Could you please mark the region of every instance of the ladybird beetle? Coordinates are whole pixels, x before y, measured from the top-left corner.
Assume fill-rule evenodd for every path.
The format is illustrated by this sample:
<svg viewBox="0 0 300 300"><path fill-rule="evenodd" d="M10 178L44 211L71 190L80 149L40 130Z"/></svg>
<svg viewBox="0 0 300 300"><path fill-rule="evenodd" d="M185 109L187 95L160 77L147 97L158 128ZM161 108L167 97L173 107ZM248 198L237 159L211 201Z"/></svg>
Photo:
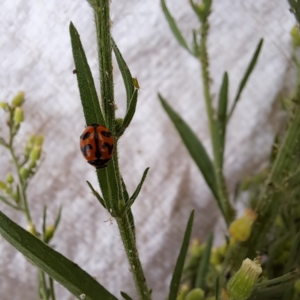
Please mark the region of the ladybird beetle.
<svg viewBox="0 0 300 300"><path fill-rule="evenodd" d="M80 137L80 148L83 155L89 164L93 165L96 169L105 168L108 162L112 156L114 145L114 140L112 134L108 130L108 129L101 125L97 124L92 124L85 129Z"/></svg>

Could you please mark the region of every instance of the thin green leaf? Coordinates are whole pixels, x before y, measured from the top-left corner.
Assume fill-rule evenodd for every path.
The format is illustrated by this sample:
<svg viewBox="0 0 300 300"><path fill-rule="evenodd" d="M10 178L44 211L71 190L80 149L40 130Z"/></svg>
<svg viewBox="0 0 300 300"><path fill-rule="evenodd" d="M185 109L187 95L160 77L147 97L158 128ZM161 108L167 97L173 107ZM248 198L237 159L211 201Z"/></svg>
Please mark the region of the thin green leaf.
<svg viewBox="0 0 300 300"><path fill-rule="evenodd" d="M207 154L205 149L202 144L190 128L185 122L167 103L159 93L160 100L165 110L169 116L177 130L182 140L194 161L202 173L204 178L211 190L217 201L220 208L222 209L219 199L215 174L213 166L211 161Z"/></svg>
<svg viewBox="0 0 300 300"><path fill-rule="evenodd" d="M104 117L103 118L94 82L90 68L87 61L85 53L80 40L80 37L75 27L71 22L69 27L72 47L74 61L76 69L77 80L83 109L85 118L87 125L96 124L94 123L105 125Z"/></svg>
<svg viewBox="0 0 300 300"><path fill-rule="evenodd" d="M47 214L47 207L45 204L43 211L43 218L42 229L42 233L43 241L45 241L46 224Z"/></svg>
<svg viewBox="0 0 300 300"><path fill-rule="evenodd" d="M122 185L122 189L123 197L125 201L126 206L125 209L126 212L129 220L130 225L132 229L133 234L135 239L135 226L134 219L131 208L130 209L130 205L127 209L126 207L128 206L129 201L129 197L125 183L122 176L121 177Z"/></svg>
<svg viewBox="0 0 300 300"><path fill-rule="evenodd" d="M149 170L149 166L148 168L146 168L141 179L141 180L133 194L130 198L126 206L128 208L130 208L138 196L144 182L146 178L147 174Z"/></svg>
<svg viewBox="0 0 300 300"><path fill-rule="evenodd" d="M174 19L171 15L166 5L165 0L161 0L161 4L163 12L169 24L171 30L178 42L178 43L190 53L193 55L194 55L190 50L186 42L177 26L177 25Z"/></svg>
<svg viewBox="0 0 300 300"><path fill-rule="evenodd" d="M294 238L290 254L287 262L285 268L285 272L283 273L286 273L292 270L293 269L297 268L297 261L299 261L300 245L300 229Z"/></svg>
<svg viewBox="0 0 300 300"><path fill-rule="evenodd" d="M138 97L138 91L139 90L135 89L132 95L132 97L128 106L126 114L122 123L122 124L118 130L117 135L119 137L121 136L129 125L134 115L136 108Z"/></svg>
<svg viewBox="0 0 300 300"><path fill-rule="evenodd" d="M54 231L56 230L60 222L62 209L62 206L60 206L59 209L57 216L54 223Z"/></svg>
<svg viewBox="0 0 300 300"><path fill-rule="evenodd" d="M12 208L14 208L14 209L23 211L24 209L20 207L13 204L3 196L0 195L0 201L1 201Z"/></svg>
<svg viewBox="0 0 300 300"><path fill-rule="evenodd" d="M86 181L92 192L92 193L98 200L102 205L105 209L106 207L104 200L100 195L93 187L89 181Z"/></svg>
<svg viewBox="0 0 300 300"><path fill-rule="evenodd" d="M169 291L169 295L168 300L176 300L177 295L179 287L181 277L184 266L185 259L187 252L189 244L191 233L193 223L194 215L194 210L193 210L190 215L185 232L182 244L179 255L177 259L176 265L174 269L170 286Z"/></svg>
<svg viewBox="0 0 300 300"><path fill-rule="evenodd" d="M211 233L208 238L206 244L203 254L201 258L201 262L200 262L196 278L196 282L195 286L204 290L205 281L205 277L207 273L208 268L210 259L211 250L213 238L213 234Z"/></svg>
<svg viewBox="0 0 300 300"><path fill-rule="evenodd" d="M258 44L253 56L243 77L241 81L232 107L230 112L228 116L228 120L229 120L234 110L236 105L245 86L248 80L250 75L252 72L254 68L260 53L262 47L263 41L263 39L261 39Z"/></svg>
<svg viewBox="0 0 300 300"><path fill-rule="evenodd" d="M13 246L40 269L45 272L71 292L77 298L81 295L85 295L85 300L117 300L117 298L111 294L91 276L83 270L76 264L65 257L22 228L7 217L0 211L0 234Z"/></svg>
<svg viewBox="0 0 300 300"><path fill-rule="evenodd" d="M217 144L219 149L218 152L219 155L217 159L218 167L218 168L222 169L223 167L223 160L225 144L226 126L227 118L226 113L227 115L228 90L228 76L227 72L225 72L223 78L222 85L220 90L218 107L217 120L217 126L216 126L218 131L216 135L218 139Z"/></svg>
<svg viewBox="0 0 300 300"><path fill-rule="evenodd" d="M120 291L122 292L120 292L122 297L124 298L122 299L129 300L133 300L129 295L124 292Z"/></svg>
<svg viewBox="0 0 300 300"><path fill-rule="evenodd" d="M132 76L131 75L130 71L117 46L112 37L111 39L112 47L116 57L118 65L122 75L124 84L125 85L127 100L127 112L130 103L132 100L133 94L135 90L135 89Z"/></svg>
<svg viewBox="0 0 300 300"><path fill-rule="evenodd" d="M49 283L49 293L50 291L51 300L56 300L54 287L54 283L53 279L49 276L48 275Z"/></svg>

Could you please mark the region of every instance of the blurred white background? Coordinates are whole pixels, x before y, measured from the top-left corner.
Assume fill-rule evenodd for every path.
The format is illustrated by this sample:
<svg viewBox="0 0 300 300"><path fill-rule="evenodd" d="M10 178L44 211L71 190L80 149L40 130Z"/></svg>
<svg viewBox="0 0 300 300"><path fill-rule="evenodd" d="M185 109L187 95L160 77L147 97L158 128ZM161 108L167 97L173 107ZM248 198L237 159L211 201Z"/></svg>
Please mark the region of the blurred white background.
<svg viewBox="0 0 300 300"><path fill-rule="evenodd" d="M86 180L97 186L94 168L86 163L79 150L79 137L85 126L74 69L68 27L71 20L79 31L98 89L99 87L95 35L92 11L85 0L19 1L0 0L0 101L9 101L20 89L26 93L25 120L16 142L21 153L28 134L43 133L45 137L42 166L30 185L28 196L34 222L41 228L43 206L48 205L49 222L54 220L59 205L63 205L62 221L53 241L57 250L78 264L118 297L120 289L135 297L132 278L115 223L110 226L108 215L89 191ZM160 92L191 126L209 150L211 150L202 91L200 68L198 61L181 48L173 36L164 17L158 0L131 0L123 1L113 0L111 7L113 27L112 33L134 77L138 78L141 87L136 115L119 143L121 172L131 194L134 190L145 168L151 167L146 182L133 208L135 218L139 251L149 285L153 290L153 299L164 300L190 210L195 209L194 235L204 240L211 230L216 230L216 244L222 240L224 226L211 194L168 118L159 103L156 93ZM231 194L237 181L260 169L267 159L274 134L280 125L281 115L278 97L282 91L293 86L290 55L291 51L289 32L294 24L294 16L290 13L287 1L277 0L240 1L236 0L214 0L211 18L211 28L208 42L211 67L212 95L216 99L224 70L229 71L230 95L232 101L241 78L261 36L265 39L261 55L228 127L225 157L225 174ZM36 270L0 236L0 299L37 299ZM186 0L169 1L166 2L186 38L190 43L192 29L198 27L197 18ZM119 69L114 66L115 100L118 106L117 117L123 117L125 108L125 92ZM12 169L5 149L0 148L0 180ZM0 202L0 210L25 227L25 218ZM64 288L56 283L57 299L75 299ZM0 111L0 136L6 137L5 114Z"/></svg>

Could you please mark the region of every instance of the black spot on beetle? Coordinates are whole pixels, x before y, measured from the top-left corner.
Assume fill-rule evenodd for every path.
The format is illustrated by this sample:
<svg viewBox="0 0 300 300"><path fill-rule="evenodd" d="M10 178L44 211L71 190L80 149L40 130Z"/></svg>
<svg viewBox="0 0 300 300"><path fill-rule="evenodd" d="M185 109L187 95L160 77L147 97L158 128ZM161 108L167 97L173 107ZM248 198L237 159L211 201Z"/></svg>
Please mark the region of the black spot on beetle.
<svg viewBox="0 0 300 300"><path fill-rule="evenodd" d="M101 131L101 135L102 135L108 138L111 137L112 134L109 132L105 131Z"/></svg>
<svg viewBox="0 0 300 300"><path fill-rule="evenodd" d="M85 157L86 155L87 157L87 150L89 150L93 148L92 145L88 144L85 145L85 146L81 148L81 150Z"/></svg>
<svg viewBox="0 0 300 300"><path fill-rule="evenodd" d="M102 149L108 148L109 155L110 154L111 154L113 149L113 145L111 145L108 143L104 142L102 145Z"/></svg>
<svg viewBox="0 0 300 300"><path fill-rule="evenodd" d="M90 136L90 132L87 132L83 134L80 136L80 139L84 140L88 138Z"/></svg>

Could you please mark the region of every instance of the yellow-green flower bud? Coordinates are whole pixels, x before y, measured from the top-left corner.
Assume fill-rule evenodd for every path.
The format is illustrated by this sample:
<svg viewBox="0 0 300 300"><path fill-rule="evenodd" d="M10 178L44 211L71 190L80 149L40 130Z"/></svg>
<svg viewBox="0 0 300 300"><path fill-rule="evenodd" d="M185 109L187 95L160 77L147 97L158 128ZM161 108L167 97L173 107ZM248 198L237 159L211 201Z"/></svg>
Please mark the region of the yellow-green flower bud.
<svg viewBox="0 0 300 300"><path fill-rule="evenodd" d="M8 107L8 104L5 102L0 102L0 108L4 109L5 111Z"/></svg>
<svg viewBox="0 0 300 300"><path fill-rule="evenodd" d="M300 295L300 280L297 280L294 284L294 289L297 294Z"/></svg>
<svg viewBox="0 0 300 300"><path fill-rule="evenodd" d="M259 275L263 272L258 259L254 259L253 261L247 258L242 262L242 265L235 275L230 279L227 285L227 290L230 296L230 300L244 300L248 298L252 292L253 289L257 282Z"/></svg>
<svg viewBox="0 0 300 300"><path fill-rule="evenodd" d="M19 203L20 199L19 198L19 193L18 192L14 192L12 196L12 197L16 203Z"/></svg>
<svg viewBox="0 0 300 300"><path fill-rule="evenodd" d="M291 37L293 45L296 47L299 47L300 45L300 34L299 29L297 25L295 25L290 32Z"/></svg>
<svg viewBox="0 0 300 300"><path fill-rule="evenodd" d="M185 300L185 298L189 290L189 287L185 284L183 284L180 288L178 294L176 298L176 300Z"/></svg>
<svg viewBox="0 0 300 300"><path fill-rule="evenodd" d="M15 123L20 124L24 119L23 109L20 107L16 107L14 113L14 119Z"/></svg>
<svg viewBox="0 0 300 300"><path fill-rule="evenodd" d="M19 171L20 176L24 179L27 179L28 178L28 174L29 174L28 170L24 168L21 168Z"/></svg>
<svg viewBox="0 0 300 300"><path fill-rule="evenodd" d="M221 257L219 253L217 248L216 247L212 247L210 257L210 261L211 265L216 266L221 263Z"/></svg>
<svg viewBox="0 0 300 300"><path fill-rule="evenodd" d="M27 231L31 233L32 235L37 236L37 234L34 224L32 222L28 222L27 225Z"/></svg>
<svg viewBox="0 0 300 300"><path fill-rule="evenodd" d="M6 190L7 188L6 183L1 181L0 182L0 189L2 190Z"/></svg>
<svg viewBox="0 0 300 300"><path fill-rule="evenodd" d="M41 146L42 145L44 140L44 136L41 134L36 136L34 144L37 146Z"/></svg>
<svg viewBox="0 0 300 300"><path fill-rule="evenodd" d="M19 91L16 96L12 99L12 105L15 106L21 106L24 101L24 93L21 91Z"/></svg>
<svg viewBox="0 0 300 300"><path fill-rule="evenodd" d="M31 161L35 161L39 160L41 152L41 147L39 146L33 146L35 147L31 150L30 155L30 159Z"/></svg>
<svg viewBox="0 0 300 300"><path fill-rule="evenodd" d="M8 173L6 176L6 182L10 184L14 181L14 179L11 173Z"/></svg>
<svg viewBox="0 0 300 300"><path fill-rule="evenodd" d="M45 240L47 241L51 241L49 240L53 237L54 231L55 229L53 225L49 225L46 227L45 234Z"/></svg>
<svg viewBox="0 0 300 300"><path fill-rule="evenodd" d="M191 290L186 297L185 300L203 300L204 298L204 292L203 290L199 288L194 288L196 289Z"/></svg>
<svg viewBox="0 0 300 300"><path fill-rule="evenodd" d="M28 165L28 169L31 170L35 168L36 166L36 161L30 161Z"/></svg>
<svg viewBox="0 0 300 300"><path fill-rule="evenodd" d="M251 228L253 223L257 217L257 215L254 211L250 209L246 209L241 217L237 219L230 224L229 231L230 234L232 239L236 241L246 241L249 237L251 233Z"/></svg>
<svg viewBox="0 0 300 300"><path fill-rule="evenodd" d="M198 239L196 238L195 237L192 241L192 242L189 249L189 254L193 257L199 258L203 252L203 251L205 247L205 245L201 244L200 243Z"/></svg>
<svg viewBox="0 0 300 300"><path fill-rule="evenodd" d="M221 256L225 256L226 252L228 246L226 242L224 242L219 248L218 246L218 251Z"/></svg>

